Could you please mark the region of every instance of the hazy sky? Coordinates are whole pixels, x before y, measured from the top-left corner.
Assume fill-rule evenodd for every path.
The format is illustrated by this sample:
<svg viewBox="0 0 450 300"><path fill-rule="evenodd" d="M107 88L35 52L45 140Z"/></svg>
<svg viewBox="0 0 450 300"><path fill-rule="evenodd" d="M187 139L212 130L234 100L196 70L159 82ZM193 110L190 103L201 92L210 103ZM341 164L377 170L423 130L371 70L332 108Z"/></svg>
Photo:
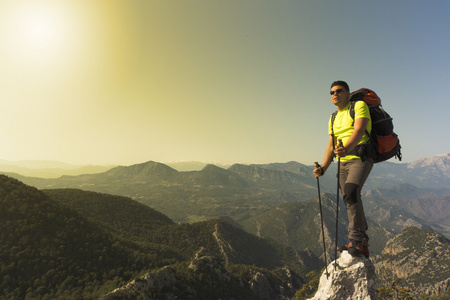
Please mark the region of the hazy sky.
<svg viewBox="0 0 450 300"><path fill-rule="evenodd" d="M238 163L259 163L296 161L307 164L322 160L327 138L327 120L335 109L329 98L329 86L333 80L346 80L352 90L362 87L372 88L380 95L384 107L394 118L395 130L400 137L405 162L450 151L449 117L450 103L448 89L450 78L450 2L442 0L326 1L163 0L72 0L0 0L0 160L53 160L81 164L133 164L152 160L162 162L198 160L207 162Z"/></svg>

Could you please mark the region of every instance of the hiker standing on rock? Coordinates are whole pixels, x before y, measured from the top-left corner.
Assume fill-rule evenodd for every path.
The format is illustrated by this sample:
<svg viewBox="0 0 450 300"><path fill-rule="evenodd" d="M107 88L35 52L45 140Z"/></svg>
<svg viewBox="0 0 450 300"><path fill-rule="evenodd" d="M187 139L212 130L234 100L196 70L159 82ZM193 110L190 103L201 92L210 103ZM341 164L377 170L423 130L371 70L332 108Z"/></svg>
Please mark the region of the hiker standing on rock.
<svg viewBox="0 0 450 300"><path fill-rule="evenodd" d="M324 160L321 167L319 164L313 171L313 175L317 178L325 174L335 155L338 158L339 184L343 199L346 205L349 223L348 228L348 234L349 244L344 246L339 247L339 251L347 250L350 254L354 256L362 254L369 258L368 242L369 238L366 232L368 227L361 198L361 190L373 166L373 159L368 157L363 160L352 152L358 144L364 144L369 142L372 125L369 108L364 101L356 101L354 108L354 121L349 113L350 99L350 92L348 84L343 81L336 81L332 83L330 91L331 101L337 108L337 114L329 119L329 140L325 151Z"/></svg>

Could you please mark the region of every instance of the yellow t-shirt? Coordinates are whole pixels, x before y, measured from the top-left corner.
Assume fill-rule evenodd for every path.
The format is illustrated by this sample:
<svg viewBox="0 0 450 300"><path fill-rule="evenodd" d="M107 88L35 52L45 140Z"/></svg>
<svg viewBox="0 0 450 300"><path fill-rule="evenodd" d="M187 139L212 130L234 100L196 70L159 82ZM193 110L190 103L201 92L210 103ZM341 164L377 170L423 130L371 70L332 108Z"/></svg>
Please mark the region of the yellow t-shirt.
<svg viewBox="0 0 450 300"><path fill-rule="evenodd" d="M337 144L337 140L342 139L343 145L345 146L354 129L352 125L354 121L350 115L349 111L349 107L351 102L349 102L347 106L343 109L339 111L336 115L333 128L332 129L331 118L330 116L329 123L329 135L333 134L333 130L334 128L335 144ZM367 131L361 139L359 144L363 144L368 142L371 138L366 134L371 132L372 127L372 123L369 109L367 105L364 101L356 101L354 106L355 116L355 120L359 118L368 118L369 120L366 130ZM358 156L350 154L345 157L340 159L342 161L347 161L361 158Z"/></svg>

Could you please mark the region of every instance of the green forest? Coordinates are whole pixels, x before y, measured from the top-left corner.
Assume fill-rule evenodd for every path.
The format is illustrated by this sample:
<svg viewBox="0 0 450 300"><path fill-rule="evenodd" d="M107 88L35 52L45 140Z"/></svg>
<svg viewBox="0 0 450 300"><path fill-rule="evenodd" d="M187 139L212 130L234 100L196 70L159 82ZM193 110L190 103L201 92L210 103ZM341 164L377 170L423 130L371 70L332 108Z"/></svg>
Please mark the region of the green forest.
<svg viewBox="0 0 450 300"><path fill-rule="evenodd" d="M288 264L301 275L310 271L296 261L299 254L291 249L251 235L222 221L214 220L189 224L176 224L164 215L129 198L71 189L49 190L42 191L0 174L0 292L3 299L96 299L139 276L167 265L172 267L183 282L191 282L193 286L201 284L201 275L188 273L187 263L201 247L228 267L234 279L230 283L237 296L247 293L239 284L241 276L250 276L255 269L261 270L277 282L277 270ZM212 233L218 231L240 254L226 263ZM230 293L229 288L212 286L208 289L202 288L206 294Z"/></svg>

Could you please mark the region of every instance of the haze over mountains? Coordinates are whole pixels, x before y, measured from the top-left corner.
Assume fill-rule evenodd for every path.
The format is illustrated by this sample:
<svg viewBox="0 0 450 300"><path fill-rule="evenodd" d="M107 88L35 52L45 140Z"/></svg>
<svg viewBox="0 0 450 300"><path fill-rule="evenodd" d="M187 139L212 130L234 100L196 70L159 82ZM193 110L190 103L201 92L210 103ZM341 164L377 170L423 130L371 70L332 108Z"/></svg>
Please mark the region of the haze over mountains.
<svg viewBox="0 0 450 300"><path fill-rule="evenodd" d="M178 171L164 164L152 161L129 166L119 166L102 173L73 176L62 176L58 178L46 178L28 177L17 174L5 173L39 189L68 188L75 188L129 197L158 210L167 215L176 222L190 222L226 216L241 222L283 203L305 201L317 196L317 183L311 174L313 167L294 162L259 165L234 164L226 169L212 165L207 165L200 171ZM395 233L408 225L421 225L449 236L450 232L449 213L450 152L407 164L387 162L376 164L363 191L368 213L377 224L382 224L384 219L390 220L390 232ZM335 165L333 163L326 175L320 178L321 191L334 194L336 188Z"/></svg>
<svg viewBox="0 0 450 300"><path fill-rule="evenodd" d="M56 178L65 175L75 175L99 173L104 172L110 169L115 166L107 166L93 165L83 166L75 165L54 161L12 161L0 160L0 170L3 172L11 172L16 173L27 176L46 178Z"/></svg>

